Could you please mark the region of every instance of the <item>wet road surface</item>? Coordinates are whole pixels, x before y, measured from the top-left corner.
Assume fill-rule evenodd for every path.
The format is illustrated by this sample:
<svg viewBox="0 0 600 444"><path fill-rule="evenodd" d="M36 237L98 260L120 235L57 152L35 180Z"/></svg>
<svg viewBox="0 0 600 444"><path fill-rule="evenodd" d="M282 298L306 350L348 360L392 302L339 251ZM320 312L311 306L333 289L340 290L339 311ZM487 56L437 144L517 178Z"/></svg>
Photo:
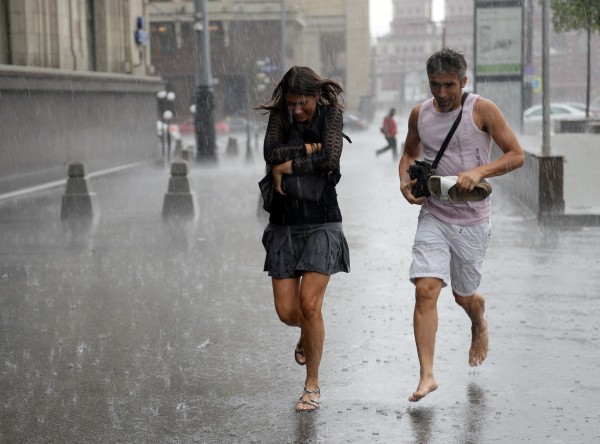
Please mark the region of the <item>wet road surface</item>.
<svg viewBox="0 0 600 444"><path fill-rule="evenodd" d="M293 409L304 382L304 368L296 365L292 355L299 331L280 324L273 309L271 283L262 269L264 254L260 241L266 218L257 215L258 181L265 172L262 162L245 163L245 152L234 158L222 155L217 165L201 166L191 162L190 180L200 212L197 220L165 222L160 215L170 173L164 165L155 163L87 181L96 196L98 211L89 225L60 222L61 187L0 202L0 442L62 442L325 443L358 442L445 443L534 442L555 443L600 441L600 328L598 302L600 278L600 228L546 228L495 185L493 196L493 238L486 258L481 292L486 296L491 350L483 367L469 368L470 324L447 288L441 291L436 356L436 375L440 388L417 404L406 401L418 382L418 364L412 332L413 288L407 278L418 208L407 204L399 194L396 166L389 152L376 159L374 152L384 142L375 125L367 132L350 134L354 143L345 147L338 193L351 252L352 272L333 276L323 305L327 339L321 369L322 409L315 414L296 415Z"/></svg>

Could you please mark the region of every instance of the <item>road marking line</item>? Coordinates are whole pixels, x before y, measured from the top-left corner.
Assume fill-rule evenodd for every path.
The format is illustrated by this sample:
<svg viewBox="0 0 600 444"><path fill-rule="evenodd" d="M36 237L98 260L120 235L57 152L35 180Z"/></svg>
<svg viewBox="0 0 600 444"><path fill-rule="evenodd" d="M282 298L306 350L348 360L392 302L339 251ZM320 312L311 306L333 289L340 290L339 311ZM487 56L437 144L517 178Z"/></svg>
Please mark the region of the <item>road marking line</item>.
<svg viewBox="0 0 600 444"><path fill-rule="evenodd" d="M52 188L63 185L66 185L67 179L50 182L44 184L15 191L10 193L0 194L0 201L19 197L27 194ZM142 165L145 162L138 162L134 163L98 171L86 175L85 178L92 178L112 173Z"/></svg>

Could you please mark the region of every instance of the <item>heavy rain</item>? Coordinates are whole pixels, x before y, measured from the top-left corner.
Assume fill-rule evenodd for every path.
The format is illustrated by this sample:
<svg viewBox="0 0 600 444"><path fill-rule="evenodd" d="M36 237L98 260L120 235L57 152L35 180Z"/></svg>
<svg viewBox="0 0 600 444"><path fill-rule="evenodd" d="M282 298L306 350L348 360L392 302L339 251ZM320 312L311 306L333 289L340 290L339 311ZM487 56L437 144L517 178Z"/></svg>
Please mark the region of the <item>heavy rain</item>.
<svg viewBox="0 0 600 444"><path fill-rule="evenodd" d="M560 28L555 19L569 12L550 9L550 1L436 0L430 4L404 0L307 1L263 0L76 2L47 4L0 0L0 441L10 443L364 443L600 442L600 385L596 373L600 365L598 294L600 283L600 179L594 171L600 139L599 27ZM482 269L490 352L482 366L469 367L470 323L446 286L440 294L435 360L438 389L416 403L408 401L420 378L413 326L415 287L408 278L420 207L408 203L401 194L398 168L412 107L431 97L425 65L428 55L446 46L462 51L468 64L466 89L496 102L526 153L524 167L492 179L492 239ZM274 309L272 281L263 270L266 255L261 240L268 218L257 183L265 174L263 147L268 117L254 108L268 100L286 69L306 64L344 86L344 130L353 143L344 142L337 196L352 260L352 271L332 276L324 301L325 343L320 369L321 407L310 414L294 412L307 374L293 359L299 330L282 324ZM376 152L387 144L379 128L392 106L396 111L398 151ZM587 13L599 15L595 0Z"/></svg>

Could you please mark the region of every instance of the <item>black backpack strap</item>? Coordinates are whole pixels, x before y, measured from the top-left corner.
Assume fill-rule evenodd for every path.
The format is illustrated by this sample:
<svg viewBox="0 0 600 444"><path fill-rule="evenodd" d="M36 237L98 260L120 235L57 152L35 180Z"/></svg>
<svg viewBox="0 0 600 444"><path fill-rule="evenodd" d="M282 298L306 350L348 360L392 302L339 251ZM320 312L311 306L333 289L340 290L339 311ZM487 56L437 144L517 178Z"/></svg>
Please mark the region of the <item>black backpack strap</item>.
<svg viewBox="0 0 600 444"><path fill-rule="evenodd" d="M442 144L442 145L431 167L432 171L432 174L435 174L435 170L448 145L462 118L462 113L463 115L462 109L469 92L464 92L461 101L461 110L453 124L450 130Z"/></svg>

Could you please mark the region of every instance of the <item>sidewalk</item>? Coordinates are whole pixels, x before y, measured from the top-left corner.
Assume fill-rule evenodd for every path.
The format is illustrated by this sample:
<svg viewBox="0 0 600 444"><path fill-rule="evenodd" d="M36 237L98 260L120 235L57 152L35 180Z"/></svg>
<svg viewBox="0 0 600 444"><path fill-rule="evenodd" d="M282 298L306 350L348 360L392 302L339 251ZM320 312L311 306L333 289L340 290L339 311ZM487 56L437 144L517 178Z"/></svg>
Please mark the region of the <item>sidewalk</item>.
<svg viewBox="0 0 600 444"><path fill-rule="evenodd" d="M407 278L418 208L405 203L398 192L397 165L389 156L374 157L382 139L375 123L368 132L349 134L354 143L345 146L338 192L351 253L352 272L333 276L325 299L326 346L321 369L322 409L314 415L296 415L292 408L302 389L304 369L296 365L292 355L298 332L279 323L273 307L271 285L262 269L264 253L260 240L266 219L257 216L258 182L265 172L259 155L247 165L241 138L239 157L220 156L217 165L190 164L190 179L198 204L198 219L179 224L165 222L160 215L170 173L164 165L151 164L88 180L90 190L95 192L99 211L91 224L68 224L60 221L61 186L0 203L0 442L119 443L123 442L194 443L381 442L594 442L600 440L600 383L595 375L600 363L597 295L600 284L600 229L565 230L539 226L534 216L522 212L499 187L494 187L494 234L484 267L482 291L486 296L491 340L490 355L483 366L472 370L467 363L470 334L468 319L453 302L449 288L443 290L439 305L440 320L435 365L440 388L416 405L406 401L418 382L418 365L412 332L413 288Z"/></svg>

